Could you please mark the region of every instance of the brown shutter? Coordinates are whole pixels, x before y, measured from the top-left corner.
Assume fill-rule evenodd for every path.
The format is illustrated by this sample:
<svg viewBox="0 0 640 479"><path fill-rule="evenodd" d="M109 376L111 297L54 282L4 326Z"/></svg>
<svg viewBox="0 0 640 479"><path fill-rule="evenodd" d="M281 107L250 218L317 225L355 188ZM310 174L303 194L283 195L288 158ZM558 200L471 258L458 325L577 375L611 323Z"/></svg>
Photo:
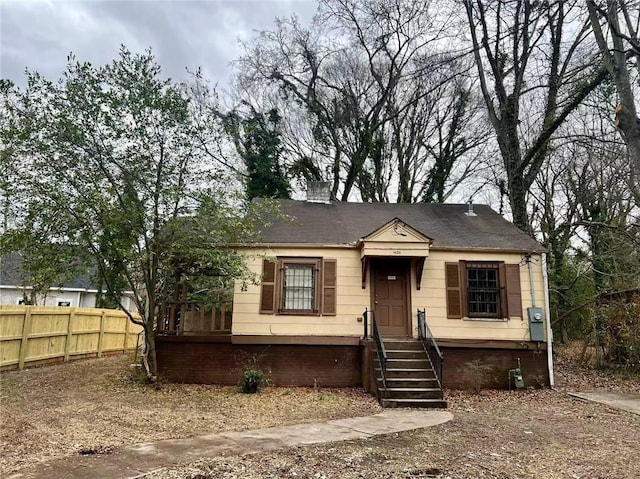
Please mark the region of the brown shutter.
<svg viewBox="0 0 640 479"><path fill-rule="evenodd" d="M498 266L498 278L500 290L500 318L508 318L509 316L507 297L507 289L506 270L505 265L502 261Z"/></svg>
<svg viewBox="0 0 640 479"><path fill-rule="evenodd" d="M451 319L462 319L462 295L460 277L460 268L458 263L445 263L446 298L447 300L447 317Z"/></svg>
<svg viewBox="0 0 640 479"><path fill-rule="evenodd" d="M260 314L275 314L276 283L276 263L264 259L263 262L263 273L261 285Z"/></svg>
<svg viewBox="0 0 640 479"><path fill-rule="evenodd" d="M515 317L522 317L521 283L520 282L520 266L517 264L507 264L505 266L507 306L508 316Z"/></svg>
<svg viewBox="0 0 640 479"><path fill-rule="evenodd" d="M337 263L335 259L323 259L322 292L322 315L336 315L336 296L337 274Z"/></svg>

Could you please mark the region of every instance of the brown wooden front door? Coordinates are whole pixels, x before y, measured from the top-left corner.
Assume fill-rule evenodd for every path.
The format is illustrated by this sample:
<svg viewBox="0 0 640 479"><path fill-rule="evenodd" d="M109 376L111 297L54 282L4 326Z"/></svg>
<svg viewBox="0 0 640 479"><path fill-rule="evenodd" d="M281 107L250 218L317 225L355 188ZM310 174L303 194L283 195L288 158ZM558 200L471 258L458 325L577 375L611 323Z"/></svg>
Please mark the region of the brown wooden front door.
<svg viewBox="0 0 640 479"><path fill-rule="evenodd" d="M372 266L374 279L373 290L373 301L376 320L382 336L409 336L409 326L407 295L407 289L409 266L409 261L395 260L374 260Z"/></svg>

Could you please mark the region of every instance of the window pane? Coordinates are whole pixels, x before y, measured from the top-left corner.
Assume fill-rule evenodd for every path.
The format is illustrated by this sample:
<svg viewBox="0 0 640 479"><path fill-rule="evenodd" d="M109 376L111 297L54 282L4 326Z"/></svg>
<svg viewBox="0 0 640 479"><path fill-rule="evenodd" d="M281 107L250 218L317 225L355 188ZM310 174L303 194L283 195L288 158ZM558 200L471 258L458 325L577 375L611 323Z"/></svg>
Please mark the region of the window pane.
<svg viewBox="0 0 640 479"><path fill-rule="evenodd" d="M315 290L314 285L315 267L310 264L284 264L284 302L283 306L285 310L305 310L312 311L314 306L314 294Z"/></svg>
<svg viewBox="0 0 640 479"><path fill-rule="evenodd" d="M500 317L500 287L498 277L498 265L493 263L479 264L468 264L467 275L468 305L469 316Z"/></svg>

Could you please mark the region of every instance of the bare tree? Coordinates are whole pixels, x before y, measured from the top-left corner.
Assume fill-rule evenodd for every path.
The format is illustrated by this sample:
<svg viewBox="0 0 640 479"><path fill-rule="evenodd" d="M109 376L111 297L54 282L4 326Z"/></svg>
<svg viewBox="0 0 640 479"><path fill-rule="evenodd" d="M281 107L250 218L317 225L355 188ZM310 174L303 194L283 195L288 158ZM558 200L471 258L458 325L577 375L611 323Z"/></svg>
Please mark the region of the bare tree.
<svg viewBox="0 0 640 479"><path fill-rule="evenodd" d="M473 169L455 168L455 163L477 145L477 139L464 139L471 129L465 128L467 118L477 112L465 96L469 86L458 80L458 91L452 88L443 96L443 86L469 67L452 61L452 55L438 51L434 46L446 36L442 22L435 21L428 3L400 0L367 2L359 0L327 0L322 2L316 20L309 29L302 28L296 20L279 21L276 31L262 33L239 62L241 70L240 83L246 90L257 84L276 86L296 112L296 117L307 122L306 133L312 144L292 162L295 170L305 177L327 176L331 181L334 196L346 201L357 189L364 201L390 201L390 192L399 184L396 201L444 198L460 180L452 179L453 172L463 175ZM425 190L437 188L442 191L431 191L425 197Z"/></svg>
<svg viewBox="0 0 640 479"><path fill-rule="evenodd" d="M589 32L586 24L580 28L575 6L567 1L544 2L495 0L463 0L465 8L481 90L502 158L513 220L521 229L533 233L527 209L527 196L545 160L553 134L569 115L606 77L606 71L593 66L593 56L584 43Z"/></svg>
<svg viewBox="0 0 640 479"><path fill-rule="evenodd" d="M640 122L635 102L635 95L630 70L633 64L640 70L640 43L638 35L638 24L640 20L640 15L637 2L629 2L621 0L608 0L604 2L597 2L593 0L587 0L588 13L595 38L601 53L603 66L609 74L615 85L619 98L619 104L616 109L617 119L617 125L621 132L627 146L630 163L630 181L635 198L636 204L640 204L640 157ZM607 31L603 31L603 24L607 27Z"/></svg>
<svg viewBox="0 0 640 479"><path fill-rule="evenodd" d="M577 109L555 135L552 153L545 162L531 191L534 224L538 225L543 242L549 251L549 269L551 292L552 324L559 329L563 342L568 341L573 334L593 333L588 309L603 294L613 293L639 285L637 277L638 257L634 243L637 239L637 220L634 216L632 195L625 180L629 166L623 153L626 145L617 137L610 113L614 106L611 88L604 86L595 91L593 96Z"/></svg>

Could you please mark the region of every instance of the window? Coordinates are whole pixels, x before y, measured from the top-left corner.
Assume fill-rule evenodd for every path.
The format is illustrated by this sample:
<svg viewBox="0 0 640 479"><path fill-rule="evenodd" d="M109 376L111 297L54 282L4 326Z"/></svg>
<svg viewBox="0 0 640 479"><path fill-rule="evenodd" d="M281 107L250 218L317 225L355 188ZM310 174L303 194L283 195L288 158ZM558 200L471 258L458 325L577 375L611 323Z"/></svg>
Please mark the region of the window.
<svg viewBox="0 0 640 479"><path fill-rule="evenodd" d="M263 273L260 304L260 314L270 314L335 315L336 307L336 260L316 258L280 258L275 262L263 260Z"/></svg>
<svg viewBox="0 0 640 479"><path fill-rule="evenodd" d="M499 278L498 263L466 263L468 315L474 317L491 317L498 318L502 317L500 296L501 291Z"/></svg>
<svg viewBox="0 0 640 479"><path fill-rule="evenodd" d="M295 310L314 311L316 302L316 284L317 272L314 264L296 263L284 263L283 292L283 310Z"/></svg>
<svg viewBox="0 0 640 479"><path fill-rule="evenodd" d="M451 319L459 319L463 318L474 319L506 319L510 317L522 317L522 309L519 265L495 261L484 262L476 261L460 261L456 263L446 263L445 268L447 311L447 317Z"/></svg>

